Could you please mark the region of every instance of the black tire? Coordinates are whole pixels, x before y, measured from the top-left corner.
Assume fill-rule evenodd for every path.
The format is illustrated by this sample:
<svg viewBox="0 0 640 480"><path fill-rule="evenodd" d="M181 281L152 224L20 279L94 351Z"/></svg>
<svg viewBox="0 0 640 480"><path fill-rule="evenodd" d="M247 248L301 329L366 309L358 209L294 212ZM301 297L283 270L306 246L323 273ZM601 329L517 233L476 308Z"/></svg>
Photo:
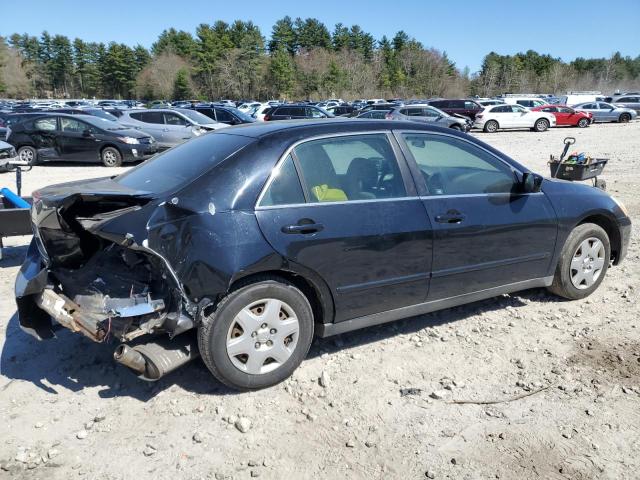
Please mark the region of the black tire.
<svg viewBox="0 0 640 480"><path fill-rule="evenodd" d="M201 356L206 366L219 381L232 388L240 390L254 390L272 386L288 378L306 357L313 339L314 323L312 309L307 299L301 291L293 285L283 280L264 277L251 284L242 287L232 292L220 301L213 312L204 318L198 330L198 343ZM250 374L235 366L227 350L228 337L240 311L254 303L266 299L276 299L286 303L293 311L298 321L297 343L287 360L281 365L266 373Z"/></svg>
<svg viewBox="0 0 640 480"><path fill-rule="evenodd" d="M534 127L534 131L539 132L543 132L547 130L550 126L550 122L546 119L542 118L544 119L539 119L535 122Z"/></svg>
<svg viewBox="0 0 640 480"><path fill-rule="evenodd" d="M588 223L580 225L573 229L566 241L559 258L552 285L547 289L551 292L561 297L568 299L575 300L587 297L597 289L604 278L607 272L610 260L611 250L609 238L606 232L599 225ZM581 244L586 240L591 238L595 238L601 241L604 247L604 263L597 279L591 286L582 288L577 288L571 279L572 269L571 263Z"/></svg>
<svg viewBox="0 0 640 480"><path fill-rule="evenodd" d="M105 147L101 152L101 160L104 166L109 167L118 167L122 165L122 156L118 149L114 147Z"/></svg>
<svg viewBox="0 0 640 480"><path fill-rule="evenodd" d="M622 113L619 117L619 122L622 123L628 123L631 119L631 115L628 113Z"/></svg>
<svg viewBox="0 0 640 480"><path fill-rule="evenodd" d="M580 128L584 128L588 127L590 123L588 119L587 118L583 118L578 121L577 126Z"/></svg>
<svg viewBox="0 0 640 480"><path fill-rule="evenodd" d="M486 133L494 133L499 129L499 125L497 121L493 120L489 120L484 124L483 131Z"/></svg>
<svg viewBox="0 0 640 480"><path fill-rule="evenodd" d="M17 153L19 159L26 162L32 166L38 164L38 155L37 151L34 147L30 146L23 146L18 148Z"/></svg>

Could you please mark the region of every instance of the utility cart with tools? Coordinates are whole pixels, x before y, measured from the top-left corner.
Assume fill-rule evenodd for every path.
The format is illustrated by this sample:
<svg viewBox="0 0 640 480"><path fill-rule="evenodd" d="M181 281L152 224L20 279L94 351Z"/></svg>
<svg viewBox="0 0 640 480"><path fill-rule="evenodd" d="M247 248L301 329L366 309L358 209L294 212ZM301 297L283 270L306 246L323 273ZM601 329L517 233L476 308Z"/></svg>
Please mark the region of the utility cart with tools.
<svg viewBox="0 0 640 480"><path fill-rule="evenodd" d="M564 148L559 158L551 155L549 162L551 177L571 181L578 181L591 180L594 187L606 190L606 184L605 180L597 178L602 172L609 159L597 158L593 158L583 153L573 153L567 157L567 153L571 145L575 144L576 140L573 136L564 138Z"/></svg>

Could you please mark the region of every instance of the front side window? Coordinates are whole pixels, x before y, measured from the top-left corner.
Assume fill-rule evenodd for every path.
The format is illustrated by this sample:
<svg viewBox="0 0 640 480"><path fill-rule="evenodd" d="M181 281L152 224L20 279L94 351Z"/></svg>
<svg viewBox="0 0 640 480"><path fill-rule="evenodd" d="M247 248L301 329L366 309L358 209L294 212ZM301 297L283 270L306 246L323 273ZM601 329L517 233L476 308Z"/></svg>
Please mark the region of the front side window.
<svg viewBox="0 0 640 480"><path fill-rule="evenodd" d="M190 123L189 122L180 116L176 114L172 113L164 113L165 124L171 125L184 126L188 125Z"/></svg>
<svg viewBox="0 0 640 480"><path fill-rule="evenodd" d="M74 119L68 118L60 118L61 127L61 131L66 132L79 133L83 133L84 131L89 129L89 126L85 124Z"/></svg>
<svg viewBox="0 0 640 480"><path fill-rule="evenodd" d="M234 119L232 115L228 112L226 110L220 109L216 109L215 108L216 118L218 122L227 123L231 123Z"/></svg>
<svg viewBox="0 0 640 480"><path fill-rule="evenodd" d="M574 112L571 108L565 107L558 107L558 109L557 109L560 113L573 114ZM548 110L551 111L555 111L553 110ZM554 108L556 107L552 107L550 108ZM543 111L547 111L546 109Z"/></svg>
<svg viewBox="0 0 640 480"><path fill-rule="evenodd" d="M395 154L385 133L336 137L310 141L297 146L294 151L306 191L310 202L329 202L359 200L370 200L386 198L394 198L406 196L406 192Z"/></svg>
<svg viewBox="0 0 640 480"><path fill-rule="evenodd" d="M477 104L475 102L471 101L465 101L464 103L466 111L467 110L477 110L478 108Z"/></svg>
<svg viewBox="0 0 640 480"><path fill-rule="evenodd" d="M501 105L503 106L498 106L493 108L491 111L493 113L510 113L511 111L511 107L506 105Z"/></svg>
<svg viewBox="0 0 640 480"><path fill-rule="evenodd" d="M325 118L325 116L321 110L311 107L307 107L307 112L308 110L307 116L313 118Z"/></svg>
<svg viewBox="0 0 640 480"><path fill-rule="evenodd" d="M273 177L270 184L260 202L260 206L271 206L288 205L305 203L305 199L301 184L291 155L288 155L280 165L273 173Z"/></svg>
<svg viewBox="0 0 640 480"><path fill-rule="evenodd" d="M491 154L469 142L449 136L418 133L406 133L402 136L420 171L430 195L451 195L505 193L512 192L516 182L516 178L512 168Z"/></svg>
<svg viewBox="0 0 640 480"><path fill-rule="evenodd" d="M521 106L519 105L512 105L511 108L512 112L517 113L526 112L527 110Z"/></svg>
<svg viewBox="0 0 640 480"><path fill-rule="evenodd" d="M611 105L606 103L599 103L599 109L606 110L612 110L615 108Z"/></svg>

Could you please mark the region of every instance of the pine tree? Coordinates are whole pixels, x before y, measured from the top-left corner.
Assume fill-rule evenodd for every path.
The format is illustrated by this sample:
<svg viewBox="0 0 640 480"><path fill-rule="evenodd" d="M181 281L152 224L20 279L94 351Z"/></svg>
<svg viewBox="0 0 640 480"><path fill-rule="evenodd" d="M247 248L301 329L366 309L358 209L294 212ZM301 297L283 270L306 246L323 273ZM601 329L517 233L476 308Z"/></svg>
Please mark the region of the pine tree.
<svg viewBox="0 0 640 480"><path fill-rule="evenodd" d="M189 81L189 74L187 70L183 68L178 71L175 78L173 89L173 100L184 100L188 99L192 97L192 92Z"/></svg>

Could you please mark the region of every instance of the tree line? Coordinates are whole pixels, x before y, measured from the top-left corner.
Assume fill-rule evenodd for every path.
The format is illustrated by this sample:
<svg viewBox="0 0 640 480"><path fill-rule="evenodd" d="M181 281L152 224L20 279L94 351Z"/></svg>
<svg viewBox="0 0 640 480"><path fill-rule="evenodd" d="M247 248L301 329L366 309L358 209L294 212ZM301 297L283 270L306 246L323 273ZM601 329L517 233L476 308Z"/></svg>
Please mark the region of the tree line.
<svg viewBox="0 0 640 480"><path fill-rule="evenodd" d="M237 20L230 24L220 21L210 24L200 24L193 33L172 28L163 31L150 49L113 42L106 44L42 32L40 36L16 33L0 40L0 95L15 98L43 97L66 98L214 99L223 98L266 99L270 98L297 99L336 97L351 98L393 97L412 98L470 95L490 96L507 92L559 92L569 89L594 89L637 88L640 83L640 55L634 58L615 53L609 58L578 58L569 62L530 50L516 55L502 55L492 52L485 56L480 71L471 74L467 69L461 70L447 57L446 52L425 46L403 31L377 40L358 25L336 24L332 31L316 18L294 19L287 16L275 22L268 41L258 27L250 21Z"/></svg>

